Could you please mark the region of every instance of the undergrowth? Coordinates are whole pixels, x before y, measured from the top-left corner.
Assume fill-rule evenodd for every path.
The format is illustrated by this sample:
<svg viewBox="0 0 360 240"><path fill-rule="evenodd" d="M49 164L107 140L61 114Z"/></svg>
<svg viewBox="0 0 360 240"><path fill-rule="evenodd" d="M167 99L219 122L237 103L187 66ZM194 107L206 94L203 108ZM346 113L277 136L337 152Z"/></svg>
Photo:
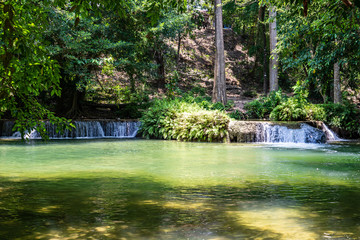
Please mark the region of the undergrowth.
<svg viewBox="0 0 360 240"><path fill-rule="evenodd" d="M263 97L253 101L244 106L247 112L244 114L254 119L269 119L275 121L322 121L328 125L346 131L349 137L354 138L360 136L360 110L353 104L345 100L343 104L325 103L327 104L313 104L307 101L307 94L300 93L296 94L292 97L288 97L281 92L281 90L277 92L273 92L267 97Z"/></svg>
<svg viewBox="0 0 360 240"><path fill-rule="evenodd" d="M226 140L228 124L230 119L225 112L214 108L220 107L217 105L213 104L205 99L197 98L193 98L188 96L183 98L165 99L157 99L153 101L152 105L143 115L140 120L142 124L140 129L140 133L147 138L168 139L172 139L184 141L198 141L217 142Z"/></svg>

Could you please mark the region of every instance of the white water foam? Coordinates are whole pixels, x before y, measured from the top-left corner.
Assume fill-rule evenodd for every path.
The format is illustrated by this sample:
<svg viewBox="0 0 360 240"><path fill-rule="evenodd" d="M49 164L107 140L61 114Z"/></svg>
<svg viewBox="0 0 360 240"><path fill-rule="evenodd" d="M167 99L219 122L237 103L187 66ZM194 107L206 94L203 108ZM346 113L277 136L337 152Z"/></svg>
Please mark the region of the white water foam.
<svg viewBox="0 0 360 240"><path fill-rule="evenodd" d="M57 132L56 126L46 121L45 126L47 132L50 139L81 139L104 138L132 138L136 137L138 130L140 126L140 122L132 121L90 121L74 121L75 129L71 130L66 130L62 133ZM13 122L9 122L3 125L2 137L9 138L21 138L20 132L14 132L11 130L14 124ZM34 129L30 132L25 133L24 138L29 139L41 139L41 134Z"/></svg>

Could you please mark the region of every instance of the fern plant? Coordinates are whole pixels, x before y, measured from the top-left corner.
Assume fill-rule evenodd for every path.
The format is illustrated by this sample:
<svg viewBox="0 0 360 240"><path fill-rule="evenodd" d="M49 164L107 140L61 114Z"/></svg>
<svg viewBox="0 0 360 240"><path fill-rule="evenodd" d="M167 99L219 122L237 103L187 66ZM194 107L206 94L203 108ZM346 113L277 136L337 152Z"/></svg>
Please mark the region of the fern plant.
<svg viewBox="0 0 360 240"><path fill-rule="evenodd" d="M171 100L156 100L151 108L145 113L141 119L142 125L140 131L144 137L149 138L171 139L183 141L205 141L209 142L218 141L225 141L227 134L227 130L230 119L224 111L216 110L207 110L197 103L190 103L180 99L176 98Z"/></svg>

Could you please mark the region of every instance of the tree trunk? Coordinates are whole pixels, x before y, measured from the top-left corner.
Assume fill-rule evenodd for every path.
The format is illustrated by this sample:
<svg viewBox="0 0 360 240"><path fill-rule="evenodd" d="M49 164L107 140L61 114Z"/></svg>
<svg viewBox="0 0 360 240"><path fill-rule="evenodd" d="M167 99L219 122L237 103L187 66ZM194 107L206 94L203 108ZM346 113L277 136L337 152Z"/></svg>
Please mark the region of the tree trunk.
<svg viewBox="0 0 360 240"><path fill-rule="evenodd" d="M278 86L278 55L275 51L276 46L277 42L276 18L276 11L275 7L271 6L269 7L269 11L270 25L269 23L270 31L270 52L271 54L270 59L269 70L269 74L270 92L273 91L277 91L279 87Z"/></svg>
<svg viewBox="0 0 360 240"><path fill-rule="evenodd" d="M334 103L341 103L342 101L341 87L340 80L340 66L338 62L337 61L334 65Z"/></svg>
<svg viewBox="0 0 360 240"><path fill-rule="evenodd" d="M267 74L267 48L266 31L266 27L264 22L265 18L265 16L266 6L264 5L259 8L259 10L258 17L260 26L259 26L261 42L262 42L263 56L263 89L264 95L267 95L268 94L269 84Z"/></svg>
<svg viewBox="0 0 360 240"><path fill-rule="evenodd" d="M178 44L177 51L176 64L178 70L179 67L180 56L181 44L181 34L179 31L178 36Z"/></svg>
<svg viewBox="0 0 360 240"><path fill-rule="evenodd" d="M303 12L305 17L307 17L308 13L308 0L303 0Z"/></svg>
<svg viewBox="0 0 360 240"><path fill-rule="evenodd" d="M225 67L224 45L223 34L223 30L222 7L222 0L215 0L215 43L216 49L215 58L214 81L213 95L212 102L220 102L225 105L227 102L226 90Z"/></svg>
<svg viewBox="0 0 360 240"><path fill-rule="evenodd" d="M135 81L134 74L132 73L129 74L130 82L130 89L131 93L135 93L136 91Z"/></svg>
<svg viewBox="0 0 360 240"><path fill-rule="evenodd" d="M80 116L82 112L81 106L80 103L83 99L84 97L84 93L79 91L75 89L75 90L72 97L72 100L71 109L64 115L68 118L76 118Z"/></svg>
<svg viewBox="0 0 360 240"><path fill-rule="evenodd" d="M166 81L165 78L165 65L164 58L162 52L163 51L157 50L155 54L155 59L158 66L158 72L157 87L160 88L164 88L165 86Z"/></svg>

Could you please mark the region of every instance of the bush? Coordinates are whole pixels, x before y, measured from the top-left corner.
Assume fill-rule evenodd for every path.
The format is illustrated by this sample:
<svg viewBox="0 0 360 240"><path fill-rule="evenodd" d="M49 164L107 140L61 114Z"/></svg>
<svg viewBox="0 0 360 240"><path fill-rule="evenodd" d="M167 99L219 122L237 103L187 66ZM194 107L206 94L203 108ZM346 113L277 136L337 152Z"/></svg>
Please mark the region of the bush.
<svg viewBox="0 0 360 240"><path fill-rule="evenodd" d="M229 117L237 120L244 120L248 119L248 115L247 117L246 113L243 112L238 110L236 110L232 112L229 115Z"/></svg>
<svg viewBox="0 0 360 240"><path fill-rule="evenodd" d="M277 121L302 121L306 120L311 121L322 121L326 124L346 131L347 136L352 138L360 136L360 110L356 108L356 106L346 101L342 104L326 103L328 104L312 104L308 102L306 98L307 94L300 91L296 92L294 97L289 98L282 94L281 91L270 93L269 97L265 97L253 101L245 105L246 113L250 118L262 119L267 118ZM235 117L237 119L241 119L241 116Z"/></svg>
<svg viewBox="0 0 360 240"><path fill-rule="evenodd" d="M358 137L360 134L360 111L355 105L350 103L346 101L344 104L338 104L330 103L321 105L326 113L326 117L325 122L326 123L333 127L337 127L345 130L348 132L350 137Z"/></svg>
<svg viewBox="0 0 360 240"><path fill-rule="evenodd" d="M141 117L142 116L142 112L141 111L144 107L145 105L138 104L134 103L130 103L126 105L121 109L115 112L116 116L122 119L137 119Z"/></svg>
<svg viewBox="0 0 360 240"><path fill-rule="evenodd" d="M283 102L287 99L286 95L283 94L281 90L280 90L276 92L271 92L268 97L263 97L261 98L245 104L245 108L246 112L249 117L250 118L257 119L261 119L268 118L270 114L276 106Z"/></svg>
<svg viewBox="0 0 360 240"><path fill-rule="evenodd" d="M230 119L224 112L217 110L206 110L199 104L194 102L190 103L181 99L177 98L172 100L162 99L164 100L155 100L152 107L150 107L141 119L142 124L140 130L143 136L147 138L172 139L187 141L206 141L210 142L215 141L225 141L227 134L227 129Z"/></svg>
<svg viewBox="0 0 360 240"><path fill-rule="evenodd" d="M194 97L194 96L189 94L185 94L181 99L186 102L189 103L196 103L203 108L209 110L214 110L227 111L233 108L235 105L234 101L230 100L225 105L220 102L213 103L211 97L207 96L200 96Z"/></svg>
<svg viewBox="0 0 360 240"><path fill-rule="evenodd" d="M297 121L306 120L307 116L307 112L305 108L305 106L299 99L294 97L295 98L290 98L286 101L275 107L272 111L270 115L270 119L272 120L279 121Z"/></svg>
<svg viewBox="0 0 360 240"><path fill-rule="evenodd" d="M316 104L308 104L305 106L305 110L307 114L307 120L314 121L319 121L326 122L326 116L327 114L325 109L322 105Z"/></svg>
<svg viewBox="0 0 360 240"><path fill-rule="evenodd" d="M257 96L257 94L256 90L247 90L249 91L245 91L243 94L244 98L245 97L253 98Z"/></svg>

